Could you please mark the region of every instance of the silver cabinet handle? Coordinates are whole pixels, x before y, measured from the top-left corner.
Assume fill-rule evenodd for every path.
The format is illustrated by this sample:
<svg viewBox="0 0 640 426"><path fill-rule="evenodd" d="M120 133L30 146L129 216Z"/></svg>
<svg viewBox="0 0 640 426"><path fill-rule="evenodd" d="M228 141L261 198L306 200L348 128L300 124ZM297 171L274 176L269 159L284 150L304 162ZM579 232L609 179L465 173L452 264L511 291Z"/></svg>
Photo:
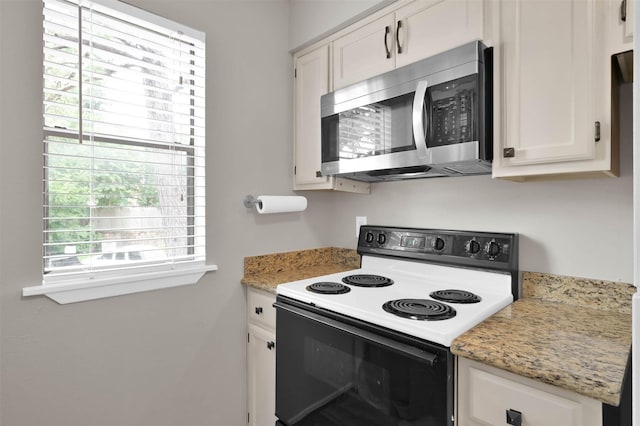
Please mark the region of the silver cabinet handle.
<svg viewBox="0 0 640 426"><path fill-rule="evenodd" d="M391 52L388 46L388 36L390 32L390 28L389 26L385 26L384 45L386 53L386 57L388 60L391 56Z"/></svg>

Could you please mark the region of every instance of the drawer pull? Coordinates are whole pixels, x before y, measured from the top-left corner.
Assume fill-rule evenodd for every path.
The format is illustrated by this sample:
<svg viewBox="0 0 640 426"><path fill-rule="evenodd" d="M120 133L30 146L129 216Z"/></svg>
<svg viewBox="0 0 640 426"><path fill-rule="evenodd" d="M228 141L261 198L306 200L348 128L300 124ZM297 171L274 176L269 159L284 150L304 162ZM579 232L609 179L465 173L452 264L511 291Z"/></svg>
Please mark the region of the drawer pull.
<svg viewBox="0 0 640 426"><path fill-rule="evenodd" d="M522 426L522 413L518 411L512 409L508 409L507 411L506 409L506 423L510 425L518 426Z"/></svg>
<svg viewBox="0 0 640 426"><path fill-rule="evenodd" d="M259 315L263 313L263 308L261 307L255 307L255 312L258 316Z"/></svg>
<svg viewBox="0 0 640 426"><path fill-rule="evenodd" d="M267 342L267 347L270 351L271 350L275 347L275 342L271 341Z"/></svg>

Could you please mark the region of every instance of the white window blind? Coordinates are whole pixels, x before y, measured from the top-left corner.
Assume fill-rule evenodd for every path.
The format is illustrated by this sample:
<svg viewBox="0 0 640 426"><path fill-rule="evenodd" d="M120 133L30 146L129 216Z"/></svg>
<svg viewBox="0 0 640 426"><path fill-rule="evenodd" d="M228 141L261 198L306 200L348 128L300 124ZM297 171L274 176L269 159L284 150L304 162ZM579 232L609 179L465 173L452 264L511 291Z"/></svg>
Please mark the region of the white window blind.
<svg viewBox="0 0 640 426"><path fill-rule="evenodd" d="M60 277L104 271L142 270L168 264L203 262L205 258L205 67L204 34L120 2L107 0L44 0L43 63L44 177L43 264L46 282Z"/></svg>

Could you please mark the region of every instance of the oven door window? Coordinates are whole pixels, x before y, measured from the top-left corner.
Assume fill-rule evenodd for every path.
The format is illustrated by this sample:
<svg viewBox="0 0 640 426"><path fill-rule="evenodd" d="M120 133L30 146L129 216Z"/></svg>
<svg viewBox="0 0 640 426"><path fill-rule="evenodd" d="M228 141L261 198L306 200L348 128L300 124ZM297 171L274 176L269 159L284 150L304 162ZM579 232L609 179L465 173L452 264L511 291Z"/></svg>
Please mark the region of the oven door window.
<svg viewBox="0 0 640 426"><path fill-rule="evenodd" d="M322 119L323 144L325 151L322 161L335 161L339 159L354 159L378 156L396 152L411 150L415 150L411 118L414 93L410 93L380 102L353 108Z"/></svg>
<svg viewBox="0 0 640 426"><path fill-rule="evenodd" d="M453 397L451 388L447 383L447 367L446 356L433 363L410 356L385 343L377 343L352 333L282 309L277 310L276 414L282 424L289 426L342 426L413 425L418 426L449 425L447 412L451 406L448 396Z"/></svg>

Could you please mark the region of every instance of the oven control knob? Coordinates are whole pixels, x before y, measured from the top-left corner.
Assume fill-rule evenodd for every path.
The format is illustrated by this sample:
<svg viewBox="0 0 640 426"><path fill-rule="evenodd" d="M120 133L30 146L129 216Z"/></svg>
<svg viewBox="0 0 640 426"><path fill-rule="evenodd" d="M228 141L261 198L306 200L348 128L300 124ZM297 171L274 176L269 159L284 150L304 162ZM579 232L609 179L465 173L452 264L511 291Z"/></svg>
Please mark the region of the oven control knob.
<svg viewBox="0 0 640 426"><path fill-rule="evenodd" d="M445 246L445 242L442 238L438 237L437 237L433 240L432 244L432 248L436 251L439 252L443 250Z"/></svg>
<svg viewBox="0 0 640 426"><path fill-rule="evenodd" d="M365 235L365 241L368 243L373 243L375 238L373 233L371 232L367 232Z"/></svg>
<svg viewBox="0 0 640 426"><path fill-rule="evenodd" d="M467 242L465 246L465 252L470 255L474 255L478 253L481 249L480 243L478 243L478 241L474 239L472 239Z"/></svg>
<svg viewBox="0 0 640 426"><path fill-rule="evenodd" d="M386 242L386 235L384 233L380 233L377 238L377 242L381 245L384 245Z"/></svg>
<svg viewBox="0 0 640 426"><path fill-rule="evenodd" d="M487 255L490 260L494 260L501 252L501 248L500 244L495 241L495 239L493 239L487 243L485 247L485 251Z"/></svg>

